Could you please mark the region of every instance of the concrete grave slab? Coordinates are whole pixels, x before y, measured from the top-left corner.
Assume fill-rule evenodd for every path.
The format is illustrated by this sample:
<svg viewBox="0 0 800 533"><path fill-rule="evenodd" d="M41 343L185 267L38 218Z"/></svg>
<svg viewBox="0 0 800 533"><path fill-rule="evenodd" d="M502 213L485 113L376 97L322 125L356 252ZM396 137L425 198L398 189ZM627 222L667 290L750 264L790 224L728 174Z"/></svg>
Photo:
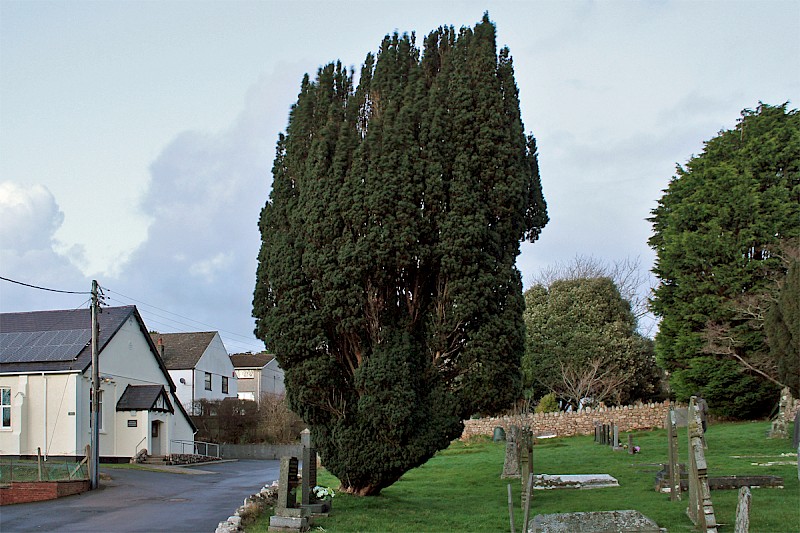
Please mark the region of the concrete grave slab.
<svg viewBox="0 0 800 533"><path fill-rule="evenodd" d="M592 474L570 475L553 475L542 474L534 476L534 484L533 488L536 490L561 489L591 489L596 488L619 487L618 480L607 474Z"/></svg>
<svg viewBox="0 0 800 533"><path fill-rule="evenodd" d="M529 523L527 527L527 533L660 533L661 530L655 522L638 511L630 510L623 510L619 511L583 512L537 515Z"/></svg>

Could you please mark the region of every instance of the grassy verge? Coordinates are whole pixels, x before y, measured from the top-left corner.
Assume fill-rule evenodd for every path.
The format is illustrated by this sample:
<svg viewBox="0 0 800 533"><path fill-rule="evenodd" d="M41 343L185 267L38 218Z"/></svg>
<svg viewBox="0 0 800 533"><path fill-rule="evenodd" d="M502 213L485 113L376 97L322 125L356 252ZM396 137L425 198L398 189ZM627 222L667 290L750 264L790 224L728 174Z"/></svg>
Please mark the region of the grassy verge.
<svg viewBox="0 0 800 533"><path fill-rule="evenodd" d="M315 524L330 532L374 532L509 531L506 483L512 482L515 506L516 531L523 530L519 480L500 480L504 457L504 444L482 439L467 443L455 442L424 465L411 471L376 498L359 498L337 493L330 518L315 519ZM534 472L551 474L581 474L608 473L618 479L620 487L600 489L535 491L530 515L566 512L635 509L672 531L694 531L686 515L687 493L681 501L671 502L668 496L654 491L655 475L667 458L666 431L634 432L634 444L641 447L641 453L632 455L595 444L592 437L539 440L534 450ZM796 465L761 466L752 464L795 459L779 455L792 452L789 440L766 440L765 434L769 424L765 422L714 425L709 428L707 458L710 475L776 475L784 477L785 489L754 489L751 512L751 532L800 532L800 489ZM721 531L733 531L737 494L736 490L712 491L712 500ZM336 487L338 480L321 470L317 481L322 485ZM269 512L247 532L256 533L268 530ZM685 428L679 435L680 456L685 462L687 446Z"/></svg>

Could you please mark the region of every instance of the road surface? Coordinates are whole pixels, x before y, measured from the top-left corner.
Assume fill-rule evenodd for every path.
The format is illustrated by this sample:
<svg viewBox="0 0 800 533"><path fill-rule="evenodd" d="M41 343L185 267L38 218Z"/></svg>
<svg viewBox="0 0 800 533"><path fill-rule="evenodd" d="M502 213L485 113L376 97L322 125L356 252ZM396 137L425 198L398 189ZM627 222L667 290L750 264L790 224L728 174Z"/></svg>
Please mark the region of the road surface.
<svg viewBox="0 0 800 533"><path fill-rule="evenodd" d="M11 505L0 507L0 529L1 533L42 531L123 533L134 532L192 532L213 533L219 522L223 521L242 505L244 499L278 478L280 461L243 460L186 468L198 473L193 475L128 469L101 468L101 473L110 475L112 480L102 480L98 490L50 501Z"/></svg>

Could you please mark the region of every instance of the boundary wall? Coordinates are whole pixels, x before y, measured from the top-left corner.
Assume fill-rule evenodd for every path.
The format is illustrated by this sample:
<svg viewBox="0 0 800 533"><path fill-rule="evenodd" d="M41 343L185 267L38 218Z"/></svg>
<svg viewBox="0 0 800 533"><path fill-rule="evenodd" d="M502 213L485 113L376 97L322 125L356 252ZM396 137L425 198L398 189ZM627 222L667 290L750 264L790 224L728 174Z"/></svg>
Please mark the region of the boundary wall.
<svg viewBox="0 0 800 533"><path fill-rule="evenodd" d="M502 427L507 433L512 425L529 426L535 435L554 435L562 437L578 435L593 435L596 424L615 424L621 432L658 428L663 428L670 406L686 407L668 400L664 402L612 407L588 408L578 412L533 413L524 415L513 415L464 420L465 427L460 440L465 440L478 435L493 436L494 427Z"/></svg>

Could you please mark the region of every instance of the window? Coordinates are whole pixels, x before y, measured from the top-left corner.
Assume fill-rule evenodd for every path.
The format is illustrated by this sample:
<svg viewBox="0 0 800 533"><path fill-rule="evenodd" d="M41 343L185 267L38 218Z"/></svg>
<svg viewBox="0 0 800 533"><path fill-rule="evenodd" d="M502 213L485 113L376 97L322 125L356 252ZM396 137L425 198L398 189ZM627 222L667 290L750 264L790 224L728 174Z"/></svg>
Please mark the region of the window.
<svg viewBox="0 0 800 533"><path fill-rule="evenodd" d="M2 387L0 390L0 410L2 411L1 416L2 421L0 427L0 428L5 429L11 428L11 389L7 387Z"/></svg>
<svg viewBox="0 0 800 533"><path fill-rule="evenodd" d="M229 390L228 387L228 377L226 376L222 376L222 393L227 394Z"/></svg>
<svg viewBox="0 0 800 533"><path fill-rule="evenodd" d="M206 372L205 375L205 390L211 391L212 389L212 377L211 373Z"/></svg>

